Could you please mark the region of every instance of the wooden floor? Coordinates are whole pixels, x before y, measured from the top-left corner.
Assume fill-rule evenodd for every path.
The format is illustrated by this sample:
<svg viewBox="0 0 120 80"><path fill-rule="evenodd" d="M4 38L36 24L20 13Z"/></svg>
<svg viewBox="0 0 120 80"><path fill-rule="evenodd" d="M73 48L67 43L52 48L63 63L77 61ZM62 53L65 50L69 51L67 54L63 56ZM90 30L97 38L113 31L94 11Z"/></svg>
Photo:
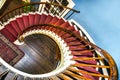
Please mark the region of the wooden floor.
<svg viewBox="0 0 120 80"><path fill-rule="evenodd" d="M25 44L24 42L24 44L19 46L19 47L25 54L25 55L14 67L22 71L32 74L41 74L49 72L53 70L59 65L60 61L60 51L57 44L50 38L44 35L36 34L29 36L24 39Z"/></svg>

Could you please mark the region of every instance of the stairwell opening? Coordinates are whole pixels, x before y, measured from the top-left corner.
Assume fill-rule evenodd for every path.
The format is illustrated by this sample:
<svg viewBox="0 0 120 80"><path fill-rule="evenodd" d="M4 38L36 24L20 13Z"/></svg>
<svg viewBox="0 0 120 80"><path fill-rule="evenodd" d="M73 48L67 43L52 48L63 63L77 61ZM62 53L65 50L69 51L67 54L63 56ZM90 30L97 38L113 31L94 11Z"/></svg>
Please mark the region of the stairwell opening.
<svg viewBox="0 0 120 80"><path fill-rule="evenodd" d="M24 44L20 45L19 44L19 48L25 53L25 56L15 65L15 69L16 67L17 69L30 74L43 74L48 73L56 69L59 65L61 61L61 56L59 47L55 41L51 38L45 35L41 34L31 34L33 35L26 36L24 39Z"/></svg>

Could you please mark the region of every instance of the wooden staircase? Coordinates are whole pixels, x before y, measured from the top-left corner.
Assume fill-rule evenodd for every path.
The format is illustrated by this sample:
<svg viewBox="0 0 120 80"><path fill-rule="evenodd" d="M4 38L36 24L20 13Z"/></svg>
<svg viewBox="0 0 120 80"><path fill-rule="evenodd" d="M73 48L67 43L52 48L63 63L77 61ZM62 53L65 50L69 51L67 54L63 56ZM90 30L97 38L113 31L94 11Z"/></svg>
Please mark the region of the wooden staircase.
<svg viewBox="0 0 120 80"><path fill-rule="evenodd" d="M8 79L15 80L42 80L40 79L45 80L117 80L117 69L114 61L110 55L104 50L100 48L94 44L90 42L83 36L81 36L82 33L73 25L68 21L70 20L66 20L57 15L53 15L49 13L41 13L38 11L34 11L35 10L33 7L33 11L30 11L28 13L24 13L22 12L18 15L13 17L8 20L7 21L4 17L8 14L3 15L1 18L1 22L2 22L1 26L0 33L8 39L11 43L16 44L16 40L18 40L20 42L24 42L24 38L30 35L35 34L42 34L50 37L56 42L59 47L61 51L62 58L61 60L61 64L58 69L55 69L52 73L44 75L40 74L41 75L35 75L29 74L31 75L25 75L15 71L6 66L1 62L2 63L0 67L0 73L1 80L10 80ZM19 7L19 9L21 12L20 8L21 8L28 5L23 5L25 6ZM53 5L57 5L55 4L50 4ZM39 3L35 3L33 4L37 4ZM14 9L17 10L18 8ZM9 13L12 12L11 10ZM19 12L17 11L16 11L17 13ZM6 17L9 18L9 16ZM29 73L24 73L27 74Z"/></svg>

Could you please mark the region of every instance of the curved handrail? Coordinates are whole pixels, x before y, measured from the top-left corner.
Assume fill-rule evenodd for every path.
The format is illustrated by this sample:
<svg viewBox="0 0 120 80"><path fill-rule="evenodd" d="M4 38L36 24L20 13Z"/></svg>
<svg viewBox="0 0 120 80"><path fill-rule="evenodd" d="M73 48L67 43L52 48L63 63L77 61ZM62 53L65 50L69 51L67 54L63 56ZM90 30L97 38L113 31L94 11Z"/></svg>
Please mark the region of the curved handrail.
<svg viewBox="0 0 120 80"><path fill-rule="evenodd" d="M103 55L109 64L110 73L108 79L109 80L113 79L111 80L117 80L118 79L117 74L117 68L115 63L112 57L104 50L100 48L94 44L88 41L82 37L73 33L73 32L64 28L58 27L60 26L56 26L49 24L40 24L38 25L34 25L29 27L22 32L19 36L20 36L29 30L33 29L34 27L34 29L42 26L47 26L59 29L69 34L74 37L78 40L80 40L80 43L82 41L83 42L93 48L95 48L93 49ZM107 66L103 66L103 68L109 67ZM19 71L21 74L23 74L23 73ZM100 65L97 65L94 67L98 66ZM18 72L18 71L14 70L17 72ZM36 76L39 77L39 75ZM94 66L93 64L92 66ZM11 69L13 69L12 67Z"/></svg>
<svg viewBox="0 0 120 80"><path fill-rule="evenodd" d="M8 16L10 12L11 13L16 10L22 8L26 6L33 5L35 5L40 4L38 5L43 4L48 4L56 6L59 6L70 10L77 13L79 13L81 12L74 9L61 5L54 3L42 2L30 2L32 3L23 4L11 10L10 10L2 15L1 17L0 15L0 19L1 21L3 17L4 18L7 14Z"/></svg>
<svg viewBox="0 0 120 80"><path fill-rule="evenodd" d="M30 29L40 26L38 27L43 26L47 26L59 29L71 35L72 37L73 35L76 39L81 41L95 49L95 51L97 51L105 57L105 61L106 59L109 64L110 68L110 77L107 79L112 80L110 79L117 80L118 78L118 76L117 67L114 60L109 53L99 47L92 43L86 40L85 38L75 34L74 32L73 34L73 31L68 30L64 28L61 28L61 27L49 24L37 24L39 25L34 25L29 27L22 32L19 36L28 31L28 30L32 30Z"/></svg>
<svg viewBox="0 0 120 80"><path fill-rule="evenodd" d="M85 43L95 49L95 51L97 51L105 57L105 61L106 59L108 63L109 63L110 69L110 76L109 80L111 79L116 80L117 80L117 75L118 77L117 73L118 74L116 65L112 57L104 50L100 48L94 44L88 41L82 37L73 33L72 31L62 28L58 26L56 26L49 24L37 24L39 25L35 25L31 26L23 31L23 32L18 35L20 36L24 33L32 28L34 28L40 26L49 26L55 28L60 29L65 32L73 36L77 39ZM19 7L12 9L14 10L11 10L6 13L4 13L1 17L0 15L0 20L1 22L3 18L7 15L9 15L9 13L11 13L18 9L23 8L25 6L27 6L37 4L47 4L59 6L63 7L77 13L81 12L76 10L75 10L65 6L53 3L41 2L33 2L35 3L24 4L20 6L17 6Z"/></svg>

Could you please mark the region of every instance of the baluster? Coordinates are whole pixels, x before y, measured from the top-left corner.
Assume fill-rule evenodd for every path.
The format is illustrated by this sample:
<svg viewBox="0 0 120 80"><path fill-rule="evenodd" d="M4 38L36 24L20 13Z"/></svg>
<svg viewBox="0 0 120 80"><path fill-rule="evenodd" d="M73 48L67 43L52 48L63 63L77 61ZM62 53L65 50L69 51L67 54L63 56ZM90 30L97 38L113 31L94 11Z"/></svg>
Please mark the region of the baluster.
<svg viewBox="0 0 120 80"><path fill-rule="evenodd" d="M10 70L8 68L7 70L0 74L0 80L4 80L7 75L8 74Z"/></svg>
<svg viewBox="0 0 120 80"><path fill-rule="evenodd" d="M68 18L70 18L74 13L74 12L73 10L71 14L69 14L69 16L65 19L68 20Z"/></svg>
<svg viewBox="0 0 120 80"><path fill-rule="evenodd" d="M0 21L0 25L3 26L2 21ZM2 64L3 63L0 63L0 67Z"/></svg>
<svg viewBox="0 0 120 80"><path fill-rule="evenodd" d="M0 67L2 64L3 63L0 63Z"/></svg>
<svg viewBox="0 0 120 80"><path fill-rule="evenodd" d="M27 77L24 77L24 80L27 80Z"/></svg>
<svg viewBox="0 0 120 80"><path fill-rule="evenodd" d="M18 9L18 15L22 14L21 13L21 9L22 8Z"/></svg>
<svg viewBox="0 0 120 80"><path fill-rule="evenodd" d="M43 9L44 4L41 4L41 7L39 4L40 8L39 6L39 11L40 13L44 10Z"/></svg>
<svg viewBox="0 0 120 80"><path fill-rule="evenodd" d="M36 11L39 11L39 8L40 4L37 4L36 7Z"/></svg>
<svg viewBox="0 0 120 80"><path fill-rule="evenodd" d="M18 74L15 74L12 80L17 80L18 76Z"/></svg>

